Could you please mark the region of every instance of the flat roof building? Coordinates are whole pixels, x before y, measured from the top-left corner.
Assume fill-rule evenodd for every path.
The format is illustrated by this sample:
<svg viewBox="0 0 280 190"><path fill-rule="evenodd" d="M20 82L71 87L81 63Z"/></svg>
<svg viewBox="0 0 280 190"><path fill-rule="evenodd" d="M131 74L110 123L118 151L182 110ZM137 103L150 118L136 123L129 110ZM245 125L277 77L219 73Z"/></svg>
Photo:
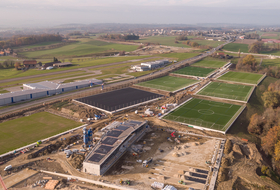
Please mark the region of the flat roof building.
<svg viewBox="0 0 280 190"><path fill-rule="evenodd" d="M125 153L130 146L135 142L136 142L142 138L148 129L147 121L135 121L131 120L122 123L117 121L114 122L104 128L105 133L100 140L91 151L84 160L83 165L82 171L90 174L97 175L104 175Z"/></svg>

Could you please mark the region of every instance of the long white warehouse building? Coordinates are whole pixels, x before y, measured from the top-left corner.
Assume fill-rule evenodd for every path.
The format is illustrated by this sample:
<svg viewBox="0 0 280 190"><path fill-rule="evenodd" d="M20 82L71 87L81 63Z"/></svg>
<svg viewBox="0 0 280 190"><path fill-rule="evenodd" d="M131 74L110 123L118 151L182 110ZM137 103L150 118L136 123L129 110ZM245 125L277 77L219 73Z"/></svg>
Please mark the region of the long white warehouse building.
<svg viewBox="0 0 280 190"><path fill-rule="evenodd" d="M89 79L91 80L85 80L81 81L62 84L54 83L49 81L45 81L37 83L23 84L23 89L25 90L13 92L8 93L0 94L0 106L27 100L45 97L70 91L83 88L92 86L102 84L102 80L93 79Z"/></svg>

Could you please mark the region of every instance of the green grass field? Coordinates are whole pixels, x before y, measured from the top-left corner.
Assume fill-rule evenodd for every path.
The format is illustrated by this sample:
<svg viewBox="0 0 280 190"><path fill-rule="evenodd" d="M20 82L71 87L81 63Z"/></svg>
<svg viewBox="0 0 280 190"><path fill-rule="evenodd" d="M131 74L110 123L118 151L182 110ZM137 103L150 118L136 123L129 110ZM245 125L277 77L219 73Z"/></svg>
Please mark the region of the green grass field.
<svg viewBox="0 0 280 190"><path fill-rule="evenodd" d="M1 129L0 138L0 154L10 151L35 142L42 139L49 137L68 130L77 127L81 125L80 123L46 112L39 112L41 113L32 114L31 116L23 117L5 122L0 124L0 131Z"/></svg>
<svg viewBox="0 0 280 190"><path fill-rule="evenodd" d="M191 40L193 43L193 41L198 43L200 45L205 45L213 47L216 47L224 43L223 41L218 41L204 40Z"/></svg>
<svg viewBox="0 0 280 190"><path fill-rule="evenodd" d="M218 80L230 81L242 83L254 84L258 84L257 83L263 75L254 73L250 73L236 72L231 72L231 71L227 73L218 78Z"/></svg>
<svg viewBox="0 0 280 190"><path fill-rule="evenodd" d="M51 58L55 56L59 58L68 57L80 56L87 55L91 55L95 53L114 52L125 51L129 52L130 51L136 50L138 46L134 45L126 45L113 43L109 43L101 41L90 39L79 39L80 41L79 42L63 46L58 48L40 51L34 51L18 53L21 55L28 58Z"/></svg>
<svg viewBox="0 0 280 190"><path fill-rule="evenodd" d="M168 58L173 58L178 61L181 61L189 58L194 57L200 54L198 53L169 53L167 54L156 54L155 56L163 57Z"/></svg>
<svg viewBox="0 0 280 190"><path fill-rule="evenodd" d="M174 71L173 73L177 74L188 75L192 76L205 77L207 76L212 72L216 70L211 68L205 68L197 67L187 66L189 67L185 67L181 69Z"/></svg>
<svg viewBox="0 0 280 190"><path fill-rule="evenodd" d="M216 82L212 82L204 88L198 93L198 95L202 95L216 97L229 99L245 101L247 102L250 94L254 88L253 86L249 86L233 84L222 83Z"/></svg>
<svg viewBox="0 0 280 190"><path fill-rule="evenodd" d="M268 66L266 67L271 66L278 66L279 68L280 64L280 59L263 59L262 62L262 64L260 65L264 66Z"/></svg>
<svg viewBox="0 0 280 190"><path fill-rule="evenodd" d="M176 77L168 76L164 76L166 77L163 77L151 80L137 84L137 85L156 89L168 91L172 92L180 89L195 83L199 81L191 79Z"/></svg>
<svg viewBox="0 0 280 190"><path fill-rule="evenodd" d="M246 44L232 43L228 43L230 44L226 44L223 48L225 50L236 52L238 52L240 48L240 53L241 52L246 53L248 53L248 45Z"/></svg>
<svg viewBox="0 0 280 190"><path fill-rule="evenodd" d="M31 45L22 46L14 48L14 49L29 48L33 48L38 47L51 45L59 43L61 43L61 41L49 41L51 42L46 42L38 43Z"/></svg>
<svg viewBox="0 0 280 190"><path fill-rule="evenodd" d="M169 46L182 47L190 48L191 47L185 44L181 42L183 41L179 41L179 43L175 43L176 39L174 39L178 36L152 36L150 37L146 37L142 39L136 41L134 42L147 43L147 42L151 43L163 45Z"/></svg>
<svg viewBox="0 0 280 190"><path fill-rule="evenodd" d="M191 65L193 66L204 67L215 68L219 68L225 65L227 62L222 60L210 58L208 57L204 59L197 62Z"/></svg>
<svg viewBox="0 0 280 190"><path fill-rule="evenodd" d="M197 99L191 99L191 100L182 105L167 115L162 118L165 119L197 126L204 127L217 130L224 131L230 126L230 122L235 114L240 110L241 106L237 105L228 104L224 103L205 100Z"/></svg>

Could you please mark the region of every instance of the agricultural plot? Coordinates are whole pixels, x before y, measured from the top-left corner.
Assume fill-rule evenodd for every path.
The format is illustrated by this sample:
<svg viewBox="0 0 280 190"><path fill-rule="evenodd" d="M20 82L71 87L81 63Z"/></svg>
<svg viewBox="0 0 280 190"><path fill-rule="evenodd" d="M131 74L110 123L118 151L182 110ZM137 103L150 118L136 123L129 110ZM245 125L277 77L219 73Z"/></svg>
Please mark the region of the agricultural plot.
<svg viewBox="0 0 280 190"><path fill-rule="evenodd" d="M181 42L183 41L178 42L180 43L175 43L176 39L177 36L153 36L145 38L135 41L137 42L146 43L149 43L147 42L157 44L169 46L182 47L190 48L191 47L185 44ZM188 38L190 38L189 35Z"/></svg>
<svg viewBox="0 0 280 190"><path fill-rule="evenodd" d="M0 124L0 154L10 151L35 142L42 139L55 135L73 128L80 126L81 124L77 122L55 115L51 114L47 112L36 113L31 115L32 116L23 117L5 122Z"/></svg>
<svg viewBox="0 0 280 190"><path fill-rule="evenodd" d="M163 77L151 80L137 84L139 86L147 87L156 89L168 91L172 92L183 88L198 82L199 81L191 79L176 77L168 76L164 76L166 77Z"/></svg>
<svg viewBox="0 0 280 190"><path fill-rule="evenodd" d="M200 91L199 91L198 95L202 95L215 97L228 99L244 101L247 102L249 98L251 93L254 89L254 87L252 86L241 85L233 84L222 83L216 82L212 82Z"/></svg>
<svg viewBox="0 0 280 190"><path fill-rule="evenodd" d="M211 101L198 99L191 99L170 113L163 117L163 119L171 120L177 122L188 124L191 128L193 124L194 126L207 128L217 130L224 132L229 128L239 113L243 110L241 106L237 105Z"/></svg>
<svg viewBox="0 0 280 190"><path fill-rule="evenodd" d="M111 52L128 51L126 52L132 51L137 49L137 45L127 45L112 43L108 43L106 42L89 39L81 39L79 42L68 45L63 46L58 48L45 50L41 51L34 51L18 53L28 58L51 58L55 56L61 58L59 57L76 56L89 55L97 53Z"/></svg>
<svg viewBox="0 0 280 190"><path fill-rule="evenodd" d="M205 77L207 76L214 71L215 71L215 69L209 68L193 67L184 67L184 68L174 71L173 73L177 74L186 75L201 77Z"/></svg>
<svg viewBox="0 0 280 190"><path fill-rule="evenodd" d="M227 44L222 48L225 50L234 52L238 52L240 49L240 52L247 53L248 53L248 44L231 43L230 43L228 44Z"/></svg>
<svg viewBox="0 0 280 190"><path fill-rule="evenodd" d="M251 84L255 85L259 83L258 82L263 76L264 75L254 73L250 73L236 72L231 72L231 71L227 73L218 78L218 80L229 81L240 83L244 83Z"/></svg>
<svg viewBox="0 0 280 190"><path fill-rule="evenodd" d="M219 68L223 66L228 62L216 59L206 58L204 59L199 61L191 65L194 66L202 67L215 68Z"/></svg>

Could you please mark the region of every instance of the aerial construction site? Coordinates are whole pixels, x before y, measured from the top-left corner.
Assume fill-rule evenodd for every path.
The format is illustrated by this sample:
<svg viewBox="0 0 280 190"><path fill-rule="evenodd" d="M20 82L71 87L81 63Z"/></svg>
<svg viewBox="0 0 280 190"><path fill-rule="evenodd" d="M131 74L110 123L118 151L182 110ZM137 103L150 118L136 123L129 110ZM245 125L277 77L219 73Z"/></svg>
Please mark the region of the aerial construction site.
<svg viewBox="0 0 280 190"><path fill-rule="evenodd" d="M34 126L34 131L20 134L14 139L13 143L5 144L6 149L1 152L0 161L0 170L2 189L149 189L160 189L171 190L190 189L211 190L226 187L222 180L230 165L234 166L237 161L241 163L244 155L250 161L258 161L253 152L257 148L247 144L233 144L234 140L227 140L224 136L245 108L255 87L261 82L265 75L255 74L246 81L236 81L238 73L232 73L228 70L232 63L225 63L220 68L199 67L186 65L161 76L120 87L107 87L102 85L97 91L91 91L86 94L41 106L16 114L3 117L3 130L15 130L13 122L21 123L23 128L27 118L39 126L46 127L39 130ZM55 129L62 127L61 132ZM32 139L33 143L25 143ZM45 126L47 119L50 124ZM232 183L238 183L236 178Z"/></svg>

